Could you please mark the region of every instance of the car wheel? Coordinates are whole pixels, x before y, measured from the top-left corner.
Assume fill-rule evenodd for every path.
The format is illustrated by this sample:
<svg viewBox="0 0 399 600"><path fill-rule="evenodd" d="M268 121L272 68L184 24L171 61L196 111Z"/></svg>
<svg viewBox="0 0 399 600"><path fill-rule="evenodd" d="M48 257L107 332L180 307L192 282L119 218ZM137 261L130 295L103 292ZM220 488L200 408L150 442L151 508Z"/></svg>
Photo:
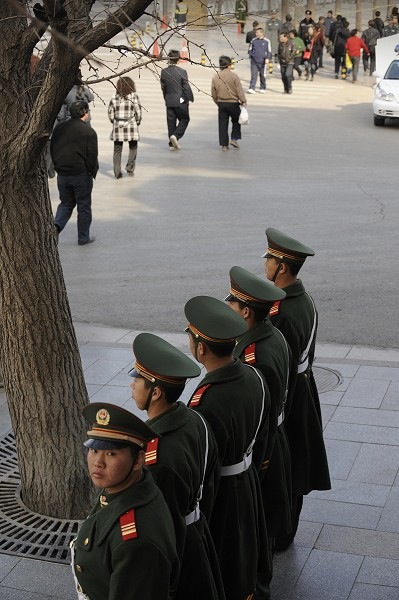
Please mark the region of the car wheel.
<svg viewBox="0 0 399 600"><path fill-rule="evenodd" d="M385 118L383 117L378 116L374 115L374 125L377 126L383 126L385 122Z"/></svg>

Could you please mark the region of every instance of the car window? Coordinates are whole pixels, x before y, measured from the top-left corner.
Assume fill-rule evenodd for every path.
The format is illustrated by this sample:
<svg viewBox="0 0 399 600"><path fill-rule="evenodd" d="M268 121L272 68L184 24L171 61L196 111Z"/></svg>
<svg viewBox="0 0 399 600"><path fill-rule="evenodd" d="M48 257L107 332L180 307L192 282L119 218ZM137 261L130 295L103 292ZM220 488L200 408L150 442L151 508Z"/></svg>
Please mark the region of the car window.
<svg viewBox="0 0 399 600"><path fill-rule="evenodd" d="M391 79L398 80L399 78L399 61L394 61L396 62L392 62L387 71L385 75L384 79Z"/></svg>

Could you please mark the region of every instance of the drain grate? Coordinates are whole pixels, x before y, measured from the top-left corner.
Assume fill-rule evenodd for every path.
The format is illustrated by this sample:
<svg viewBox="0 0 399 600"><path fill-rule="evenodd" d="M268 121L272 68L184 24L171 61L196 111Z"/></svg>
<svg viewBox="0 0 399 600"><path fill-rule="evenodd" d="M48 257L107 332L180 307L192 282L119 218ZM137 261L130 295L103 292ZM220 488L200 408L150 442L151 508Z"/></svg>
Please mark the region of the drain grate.
<svg viewBox="0 0 399 600"><path fill-rule="evenodd" d="M35 558L61 563L70 563L69 548L70 541L76 536L79 525L79 521L62 520L40 515L29 510L23 503L20 497L20 481L14 435L10 432L0 440L0 552L24 557Z"/></svg>
<svg viewBox="0 0 399 600"><path fill-rule="evenodd" d="M333 370L326 367L313 366L312 368L314 375L316 383L317 388L320 393L331 391L340 385L342 381L342 378L339 372Z"/></svg>

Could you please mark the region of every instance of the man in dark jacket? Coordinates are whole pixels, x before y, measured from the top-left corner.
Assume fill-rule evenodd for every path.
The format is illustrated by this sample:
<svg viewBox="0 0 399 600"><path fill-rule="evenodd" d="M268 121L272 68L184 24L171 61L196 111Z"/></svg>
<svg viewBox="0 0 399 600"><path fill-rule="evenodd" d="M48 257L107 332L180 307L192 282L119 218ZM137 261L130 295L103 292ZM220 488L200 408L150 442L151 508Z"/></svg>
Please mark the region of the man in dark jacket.
<svg viewBox="0 0 399 600"><path fill-rule="evenodd" d="M304 19L301 20L299 25L298 34L304 40L306 33L307 35L308 27L311 25L315 26L316 24L312 17L312 11L308 9L308 10L305 11L305 15Z"/></svg>
<svg viewBox="0 0 399 600"><path fill-rule="evenodd" d="M368 23L368 28L364 31L362 35L362 39L365 43L369 50L370 56L369 70L369 74L371 77L375 69L376 61L375 52L377 41L381 36L372 19ZM363 63L364 71L366 74L368 67L368 59L367 55L363 52Z"/></svg>
<svg viewBox="0 0 399 600"><path fill-rule="evenodd" d="M265 267L267 279L286 292L285 300L275 303L270 312L271 323L282 332L291 350L293 363L296 367L296 377L291 379L288 396L286 416L284 421L291 450L292 470L293 516L293 532L284 541L280 540L281 549L288 546L293 540L297 529L304 496L313 490L327 490L331 488L327 458L324 442L320 403L312 368L315 351L318 317L313 299L306 292L302 282L297 276L307 257L314 255L314 251L297 240L273 228L267 228L266 233L268 244Z"/></svg>
<svg viewBox="0 0 399 600"><path fill-rule="evenodd" d="M260 93L265 93L266 89L265 67L266 61L271 59L272 55L269 42L264 36L264 32L262 28L258 28L256 31L256 37L251 41L248 52L250 58L251 74L250 86L247 92L252 94L255 93L257 79L259 73L260 81Z"/></svg>
<svg viewBox="0 0 399 600"><path fill-rule="evenodd" d="M280 35L280 39L278 49L278 59L280 64L281 76L284 87L284 92L290 94L292 93L292 85L294 62L296 51L294 44L289 38L289 34L283 31Z"/></svg>
<svg viewBox="0 0 399 600"><path fill-rule="evenodd" d="M208 525L219 477L218 456L215 439L207 423L194 411L178 400L184 389L186 379L200 375L200 367L184 354L164 340L153 334L141 333L134 339L133 350L136 360L134 368L129 374L133 377L132 395L139 410L145 411L149 418L148 425L160 436L148 444L145 463L163 494L173 519L176 536L176 545L181 567L175 600L225 600L224 592L217 558Z"/></svg>
<svg viewBox="0 0 399 600"><path fill-rule="evenodd" d="M169 143L170 150L179 150L180 146L178 140L182 138L190 121L189 110L189 103L194 101L193 93L188 80L187 71L177 66L181 54L176 50L172 50L168 53L169 61L169 66L162 70L160 81L167 112L167 120Z"/></svg>
<svg viewBox="0 0 399 600"><path fill-rule="evenodd" d="M86 101L77 101L71 105L70 110L71 119L57 125L52 133L50 149L52 159L57 176L57 181L60 199L60 203L57 209L54 222L57 236L63 230L70 218L76 205L77 208L78 245L85 245L95 241L95 237L90 237L90 227L92 219L91 202L91 196L93 185L93 180L96 176L98 169L98 145L96 131L85 123L89 117L89 107Z"/></svg>

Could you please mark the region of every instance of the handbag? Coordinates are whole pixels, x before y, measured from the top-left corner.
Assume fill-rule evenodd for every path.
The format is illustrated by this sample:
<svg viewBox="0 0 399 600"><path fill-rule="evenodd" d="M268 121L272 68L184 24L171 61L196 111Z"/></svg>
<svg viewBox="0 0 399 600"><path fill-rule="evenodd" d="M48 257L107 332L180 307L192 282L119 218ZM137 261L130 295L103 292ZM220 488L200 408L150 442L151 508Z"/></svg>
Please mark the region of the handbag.
<svg viewBox="0 0 399 600"><path fill-rule="evenodd" d="M240 108L240 115L238 121L240 125L244 125L249 124L249 116L247 108L245 106L241 105Z"/></svg>

